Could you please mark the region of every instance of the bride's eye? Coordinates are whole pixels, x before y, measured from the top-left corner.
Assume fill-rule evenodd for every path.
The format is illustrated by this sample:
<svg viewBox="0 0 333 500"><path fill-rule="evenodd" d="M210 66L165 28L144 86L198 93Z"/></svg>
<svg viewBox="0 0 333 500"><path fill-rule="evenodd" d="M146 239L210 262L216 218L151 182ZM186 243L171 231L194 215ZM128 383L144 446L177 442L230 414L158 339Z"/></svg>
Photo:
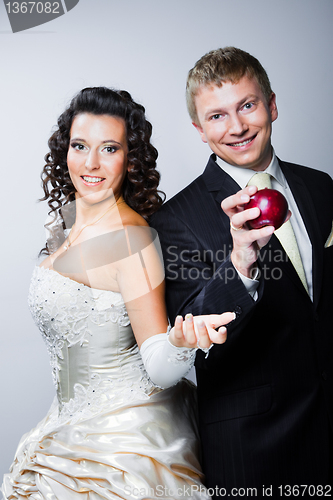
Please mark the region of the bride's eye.
<svg viewBox="0 0 333 500"><path fill-rule="evenodd" d="M83 151L85 148L84 144L73 142L72 144L71 142L71 147L76 150L81 151Z"/></svg>
<svg viewBox="0 0 333 500"><path fill-rule="evenodd" d="M107 152L108 153L114 153L119 149L115 146L108 146L104 147L103 151Z"/></svg>

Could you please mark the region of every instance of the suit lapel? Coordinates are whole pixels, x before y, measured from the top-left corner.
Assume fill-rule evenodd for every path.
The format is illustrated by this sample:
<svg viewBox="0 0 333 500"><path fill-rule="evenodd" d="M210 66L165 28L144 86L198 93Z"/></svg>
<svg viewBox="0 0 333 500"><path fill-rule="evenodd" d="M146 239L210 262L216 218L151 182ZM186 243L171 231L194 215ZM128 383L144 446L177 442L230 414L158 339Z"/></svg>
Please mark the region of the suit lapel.
<svg viewBox="0 0 333 500"><path fill-rule="evenodd" d="M215 201L217 210L216 211L213 219L213 224L219 227L220 238L220 245L227 245L231 253L232 245L232 239L230 231L230 224L228 216L222 211L221 204L222 200L235 193L241 189L239 185L223 170L216 164L215 160L216 156L212 154L202 175L203 180L213 202Z"/></svg>
<svg viewBox="0 0 333 500"><path fill-rule="evenodd" d="M208 162L205 170L202 175L205 183L209 192L216 192L215 199L220 205L224 198L233 194L240 190L241 188L227 173L216 164L215 159L216 158L215 154L212 154Z"/></svg>
<svg viewBox="0 0 333 500"><path fill-rule="evenodd" d="M310 192L309 191L302 178L296 174L292 169L279 160L280 166L286 178L294 197L308 233L312 246L312 268L313 290L313 300L315 308L319 302L322 279L323 248L321 246L321 238L319 226L317 222L317 216Z"/></svg>

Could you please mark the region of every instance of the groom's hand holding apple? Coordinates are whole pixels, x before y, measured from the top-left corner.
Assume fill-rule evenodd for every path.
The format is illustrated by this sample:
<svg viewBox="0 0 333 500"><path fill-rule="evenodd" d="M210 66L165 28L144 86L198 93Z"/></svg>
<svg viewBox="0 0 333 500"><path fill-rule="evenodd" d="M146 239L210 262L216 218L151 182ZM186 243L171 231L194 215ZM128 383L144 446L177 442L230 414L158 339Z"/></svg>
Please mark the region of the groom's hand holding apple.
<svg viewBox="0 0 333 500"><path fill-rule="evenodd" d="M257 266L256 262L260 248L267 244L276 228L272 225L266 225L259 227L261 224L254 224L253 221L261 217L261 211L257 203L252 198L258 191L257 186L249 186L223 200L221 205L223 210L230 219L230 229L233 242L233 249L231 255L231 260L237 271L248 278L253 278ZM283 206L285 221L288 220L291 214L284 204ZM253 229L251 226L258 227Z"/></svg>

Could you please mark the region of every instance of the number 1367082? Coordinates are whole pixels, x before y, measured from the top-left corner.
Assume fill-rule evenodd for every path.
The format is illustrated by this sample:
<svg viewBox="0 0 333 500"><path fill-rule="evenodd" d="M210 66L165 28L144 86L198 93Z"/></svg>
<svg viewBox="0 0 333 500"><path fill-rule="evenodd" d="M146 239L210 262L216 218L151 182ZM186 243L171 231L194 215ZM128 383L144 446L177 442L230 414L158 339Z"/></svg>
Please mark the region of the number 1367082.
<svg viewBox="0 0 333 500"><path fill-rule="evenodd" d="M48 14L60 14L59 7L60 9L60 2L7 2L6 6L8 14L29 14L36 13L43 14L41 13Z"/></svg>

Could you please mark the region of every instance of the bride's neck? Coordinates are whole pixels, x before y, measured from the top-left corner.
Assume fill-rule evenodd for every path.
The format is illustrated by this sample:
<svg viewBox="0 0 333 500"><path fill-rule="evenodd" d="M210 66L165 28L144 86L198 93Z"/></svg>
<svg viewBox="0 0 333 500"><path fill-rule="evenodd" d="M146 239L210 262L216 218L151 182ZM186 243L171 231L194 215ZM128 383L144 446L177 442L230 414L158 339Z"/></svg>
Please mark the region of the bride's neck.
<svg viewBox="0 0 333 500"><path fill-rule="evenodd" d="M106 215L113 208L122 200L121 196L116 197L112 196L98 203L92 204L88 203L83 199L79 197L76 201L76 209L75 226L78 228L87 225L91 225L95 223Z"/></svg>

